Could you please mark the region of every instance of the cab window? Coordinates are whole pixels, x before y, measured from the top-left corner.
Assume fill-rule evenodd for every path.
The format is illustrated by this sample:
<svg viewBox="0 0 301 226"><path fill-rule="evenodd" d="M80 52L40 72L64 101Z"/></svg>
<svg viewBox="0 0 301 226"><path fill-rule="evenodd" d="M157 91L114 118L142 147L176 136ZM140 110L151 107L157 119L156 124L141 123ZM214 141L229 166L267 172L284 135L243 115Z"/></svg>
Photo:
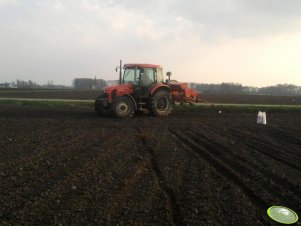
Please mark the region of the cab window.
<svg viewBox="0 0 301 226"><path fill-rule="evenodd" d="M139 81L140 69L138 68L126 68L124 72L123 80L123 84L126 84L131 83L135 85L137 85Z"/></svg>
<svg viewBox="0 0 301 226"><path fill-rule="evenodd" d="M162 68L157 68L156 71L156 75L157 79L156 77L156 82L160 83L164 82L163 73L163 72Z"/></svg>
<svg viewBox="0 0 301 226"><path fill-rule="evenodd" d="M141 85L144 86L148 86L154 84L156 81L155 70L153 69L149 69L147 68L142 71L141 72Z"/></svg>

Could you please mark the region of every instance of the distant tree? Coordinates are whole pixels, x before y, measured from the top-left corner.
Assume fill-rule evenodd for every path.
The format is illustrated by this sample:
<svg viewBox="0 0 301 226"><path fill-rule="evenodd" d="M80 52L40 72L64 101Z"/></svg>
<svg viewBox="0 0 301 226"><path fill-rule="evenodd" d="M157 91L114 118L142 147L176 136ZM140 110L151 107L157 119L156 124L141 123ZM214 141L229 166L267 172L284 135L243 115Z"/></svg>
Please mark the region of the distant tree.
<svg viewBox="0 0 301 226"><path fill-rule="evenodd" d="M93 79L87 78L76 78L73 83L75 88L78 89L92 89L93 83Z"/></svg>
<svg viewBox="0 0 301 226"><path fill-rule="evenodd" d="M101 89L106 86L107 86L107 84L105 80L101 79L97 79L96 82L96 89Z"/></svg>
<svg viewBox="0 0 301 226"><path fill-rule="evenodd" d="M271 86L259 88L258 93L261 94L273 95L284 96L288 96L301 95L301 92L300 87L290 84L279 84L275 86Z"/></svg>
<svg viewBox="0 0 301 226"><path fill-rule="evenodd" d="M195 84L195 89L199 91L204 93L221 94L239 94L243 93L243 87L241 84L235 83L223 83L221 84Z"/></svg>
<svg viewBox="0 0 301 226"><path fill-rule="evenodd" d="M245 86L240 85L242 84L236 83L231 83L211 84L197 83L193 83L193 85L197 91L205 93L216 94L254 94L254 95L259 94L273 95L282 96L288 96L301 95L301 87L291 84L279 84L275 86L270 86L258 88L259 87Z"/></svg>
<svg viewBox="0 0 301 226"><path fill-rule="evenodd" d="M90 78L75 78L73 81L73 85L75 89L102 89L106 84L105 80L101 79L96 79L96 76L94 79Z"/></svg>

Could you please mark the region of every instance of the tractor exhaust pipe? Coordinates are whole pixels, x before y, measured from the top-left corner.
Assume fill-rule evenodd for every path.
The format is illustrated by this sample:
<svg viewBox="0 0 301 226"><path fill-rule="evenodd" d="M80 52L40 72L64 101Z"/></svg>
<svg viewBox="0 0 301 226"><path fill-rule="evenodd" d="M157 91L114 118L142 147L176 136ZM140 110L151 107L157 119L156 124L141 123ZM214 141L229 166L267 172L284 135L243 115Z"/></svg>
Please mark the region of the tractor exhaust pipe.
<svg viewBox="0 0 301 226"><path fill-rule="evenodd" d="M119 70L120 68L119 73L119 84L121 85L122 80L121 82L122 78L122 60L120 60L120 65Z"/></svg>

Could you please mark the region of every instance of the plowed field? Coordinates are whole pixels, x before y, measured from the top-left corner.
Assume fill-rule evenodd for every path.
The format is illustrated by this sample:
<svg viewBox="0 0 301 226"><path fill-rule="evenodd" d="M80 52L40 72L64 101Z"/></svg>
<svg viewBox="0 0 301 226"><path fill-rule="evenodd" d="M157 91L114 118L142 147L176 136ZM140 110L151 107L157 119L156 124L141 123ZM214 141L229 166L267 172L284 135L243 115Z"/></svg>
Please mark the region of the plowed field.
<svg viewBox="0 0 301 226"><path fill-rule="evenodd" d="M267 208L273 205L284 205L301 214L301 111L279 111L267 112L268 125L256 125L256 112L229 111L218 114L218 109L196 110L189 112L179 109L174 112L171 117L163 119L140 115L128 120L98 117L90 106L62 106L0 105L0 224L7 225L237 225L279 225L268 218L266 214Z"/></svg>

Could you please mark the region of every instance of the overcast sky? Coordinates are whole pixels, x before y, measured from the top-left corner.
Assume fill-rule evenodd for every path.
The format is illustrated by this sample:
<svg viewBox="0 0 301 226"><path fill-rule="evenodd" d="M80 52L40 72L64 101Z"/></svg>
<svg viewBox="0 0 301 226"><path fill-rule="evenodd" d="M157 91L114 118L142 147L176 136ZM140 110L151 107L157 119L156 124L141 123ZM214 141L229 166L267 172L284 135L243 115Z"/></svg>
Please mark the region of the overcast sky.
<svg viewBox="0 0 301 226"><path fill-rule="evenodd" d="M4 0L0 0L0 83L21 80L32 80L44 85L50 79L56 84L71 85L74 77L95 77L110 80L117 79L118 75L114 69L120 59L128 63L146 63L161 64L165 71L172 71L174 79L181 81L207 83L236 82L246 85L261 86L289 83L301 86L301 0L142 0Z"/></svg>

